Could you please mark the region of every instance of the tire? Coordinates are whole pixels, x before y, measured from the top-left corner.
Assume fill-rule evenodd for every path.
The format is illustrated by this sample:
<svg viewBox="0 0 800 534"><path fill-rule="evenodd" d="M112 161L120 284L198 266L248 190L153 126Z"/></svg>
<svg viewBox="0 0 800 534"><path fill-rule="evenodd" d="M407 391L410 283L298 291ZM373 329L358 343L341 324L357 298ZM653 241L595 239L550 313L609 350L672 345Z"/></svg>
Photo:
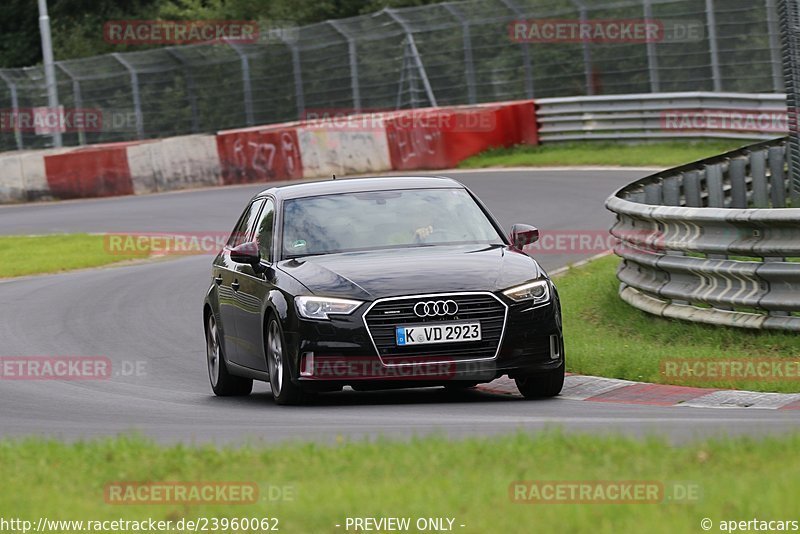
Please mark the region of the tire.
<svg viewBox="0 0 800 534"><path fill-rule="evenodd" d="M281 327L277 319L273 318L269 321L267 329L266 355L270 380L270 387L274 401L279 405L293 405L304 404L313 398L313 394L305 391L299 386L292 382L285 341Z"/></svg>
<svg viewBox="0 0 800 534"><path fill-rule="evenodd" d="M561 391L563 387L565 374L565 366L562 360L562 364L557 368L544 373L515 378L516 385L520 393L527 399L547 398L557 396Z"/></svg>
<svg viewBox="0 0 800 534"><path fill-rule="evenodd" d="M207 320L206 335L207 363L212 391L218 396L245 396L251 393L254 380L232 375L228 372L219 336L216 320L213 313L209 313Z"/></svg>

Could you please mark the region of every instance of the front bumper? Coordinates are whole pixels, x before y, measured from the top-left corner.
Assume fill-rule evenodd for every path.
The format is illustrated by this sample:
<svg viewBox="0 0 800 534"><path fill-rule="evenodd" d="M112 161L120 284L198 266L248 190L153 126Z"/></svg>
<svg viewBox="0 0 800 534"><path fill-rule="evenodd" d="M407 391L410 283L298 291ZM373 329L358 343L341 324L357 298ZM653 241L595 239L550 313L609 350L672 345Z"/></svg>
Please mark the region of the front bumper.
<svg viewBox="0 0 800 534"><path fill-rule="evenodd" d="M287 343L293 354L293 380L303 384L324 383L333 386L371 382L391 383L398 387L455 381L476 382L488 382L504 375L515 377L538 373L557 368L563 364L564 354L559 301L556 293L547 304L533 307L528 303L516 303L499 296L508 308L499 347L471 359L448 358L438 355L428 358L416 356L412 360L388 364L381 359L360 310L349 316L334 316L328 321L297 320L292 331L285 333Z"/></svg>

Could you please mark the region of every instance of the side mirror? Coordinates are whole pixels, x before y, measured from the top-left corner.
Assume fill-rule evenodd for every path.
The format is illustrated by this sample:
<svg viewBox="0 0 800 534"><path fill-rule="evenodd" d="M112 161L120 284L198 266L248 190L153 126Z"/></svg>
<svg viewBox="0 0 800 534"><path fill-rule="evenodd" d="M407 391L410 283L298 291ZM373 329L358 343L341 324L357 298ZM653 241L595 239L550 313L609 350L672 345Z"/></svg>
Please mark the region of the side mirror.
<svg viewBox="0 0 800 534"><path fill-rule="evenodd" d="M252 266L254 270L259 271L261 258L257 243L253 242L247 242L230 249L230 257L233 262L241 264L246 264Z"/></svg>
<svg viewBox="0 0 800 534"><path fill-rule="evenodd" d="M523 224L513 224L511 231L510 240L513 247L519 250L522 250L524 246L532 244L538 241L539 237L539 230L535 227Z"/></svg>

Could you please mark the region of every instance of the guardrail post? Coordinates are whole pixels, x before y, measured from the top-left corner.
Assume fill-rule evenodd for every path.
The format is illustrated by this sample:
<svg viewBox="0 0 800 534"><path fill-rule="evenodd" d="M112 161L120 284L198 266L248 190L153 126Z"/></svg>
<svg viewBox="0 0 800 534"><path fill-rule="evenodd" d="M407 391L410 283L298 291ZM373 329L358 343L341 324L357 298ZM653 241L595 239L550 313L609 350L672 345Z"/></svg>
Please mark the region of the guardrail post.
<svg viewBox="0 0 800 534"><path fill-rule="evenodd" d="M144 139L144 123L142 111L138 75L133 65L126 60L118 53L112 53L111 56L115 58L124 68L128 70L130 77L133 104L136 123L137 139Z"/></svg>
<svg viewBox="0 0 800 534"><path fill-rule="evenodd" d="M664 205L675 206L680 206L680 185L679 178L675 176L671 177L664 178L662 185L663 191L663 201Z"/></svg>
<svg viewBox="0 0 800 534"><path fill-rule="evenodd" d="M757 208L767 208L769 204L768 186L766 172L766 150L758 150L750 154L750 158L753 196L752 201L752 207Z"/></svg>
<svg viewBox="0 0 800 534"><path fill-rule="evenodd" d="M534 83L532 71L529 45L527 42L521 43L523 60L523 65L525 73L525 86L526 96L529 100L534 98ZM519 18L524 17L524 12L511 0L501 0L501 2Z"/></svg>
<svg viewBox="0 0 800 534"><path fill-rule="evenodd" d="M708 192L708 208L724 208L723 172L721 164L706 165L705 171L706 181L706 185ZM727 255L723 254L706 254L707 258L711 260L723 260L727 259ZM727 306L717 306L718 309L731 310L734 308Z"/></svg>
<svg viewBox="0 0 800 534"><path fill-rule="evenodd" d="M724 208L724 200L723 177L722 168L720 164L707 165L705 169L706 177L706 185L708 192L708 207L719 208Z"/></svg>
<svg viewBox="0 0 800 534"><path fill-rule="evenodd" d="M713 90L718 92L722 91L722 87L717 36L716 20L714 6L714 0L706 0L706 18L708 33L709 51L713 84Z"/></svg>
<svg viewBox="0 0 800 534"><path fill-rule="evenodd" d="M677 176L670 176L664 178L661 185L662 193L662 201L664 205L679 207L681 204L681 178ZM673 250L665 250L666 255L673 256L682 256L686 255L681 251ZM673 299L673 303L678 304L689 305L688 301Z"/></svg>
<svg viewBox="0 0 800 534"><path fill-rule="evenodd" d="M645 199L645 203L651 205L661 205L662 201L662 188L661 184L656 183L652 184L647 184L644 189Z"/></svg>
<svg viewBox="0 0 800 534"><path fill-rule="evenodd" d="M731 187L731 208L735 208L746 209L748 204L747 197L746 170L747 160L743 158L732 158L729 164L729 172Z"/></svg>
<svg viewBox="0 0 800 534"><path fill-rule="evenodd" d="M22 133L19 128L19 106L17 88L17 84L0 69L0 77L7 85L9 87L11 103L11 107L14 118L14 135L18 151L24 148Z"/></svg>
<svg viewBox="0 0 800 534"><path fill-rule="evenodd" d="M784 169L785 161L784 157L785 153L783 147L769 147L768 154L770 173L770 195L773 208L781 208L786 207L786 186Z"/></svg>
<svg viewBox="0 0 800 534"><path fill-rule="evenodd" d="M349 32L344 29L338 21L334 20L328 20L329 25L347 41L348 47L349 62L351 82L351 87L354 112L361 112L361 104L358 74L357 51L355 40Z"/></svg>
<svg viewBox="0 0 800 534"><path fill-rule="evenodd" d="M685 173L683 179L685 199L685 205L688 207L702 207L702 200L700 182L700 175L699 171L690 171Z"/></svg>
<svg viewBox="0 0 800 534"><path fill-rule="evenodd" d="M464 52L465 78L467 83L468 104L475 104L477 100L476 97L476 86L473 57L472 51L470 23L461 12L458 7L450 3L444 3L443 6L460 22L462 29L462 41Z"/></svg>
<svg viewBox="0 0 800 534"><path fill-rule="evenodd" d="M76 111L82 108L82 95L80 83L78 77L74 75L68 67L61 62L55 62L55 65L65 73L69 77L72 82L73 96L74 107ZM83 125L83 121L78 121L78 136L79 144L82 146L86 144L86 134Z"/></svg>

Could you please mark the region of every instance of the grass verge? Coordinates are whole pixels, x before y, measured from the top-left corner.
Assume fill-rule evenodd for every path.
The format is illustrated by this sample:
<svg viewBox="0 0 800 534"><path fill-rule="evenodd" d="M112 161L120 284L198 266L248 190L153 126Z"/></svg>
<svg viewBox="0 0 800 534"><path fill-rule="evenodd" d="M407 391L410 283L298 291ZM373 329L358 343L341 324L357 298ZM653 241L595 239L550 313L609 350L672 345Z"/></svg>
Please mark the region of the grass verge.
<svg viewBox="0 0 800 534"><path fill-rule="evenodd" d="M746 141L678 141L643 143L637 144L599 141L576 143L557 143L545 145L492 149L469 158L460 163L459 168L513 167L536 166L581 166L586 165L671 167L712 156L744 146Z"/></svg>
<svg viewBox="0 0 800 534"><path fill-rule="evenodd" d="M98 267L114 263L136 259L146 258L150 255L146 249L128 252L115 252L109 251L103 235L75 234L61 234L44 236L0 236L0 278L4 278L36 274L51 273L85 268Z"/></svg>
<svg viewBox="0 0 800 534"><path fill-rule="evenodd" d="M711 326L655 317L640 311L623 302L618 295L618 282L614 273L620 260L615 256L609 256L570 270L556 281L562 301L568 370L576 373L657 383L678 383L682 385L782 392L800 392L800 378L772 380L743 381L695 379L677 380L662 373L662 362L680 359L717 359L732 360L775 359L797 362L800 358L800 337L795 334Z"/></svg>
<svg viewBox="0 0 800 534"><path fill-rule="evenodd" d="M281 532L345 532L346 517L454 517L454 532L577 532L610 533L647 531L655 533L698 532L701 519L710 518L717 532L721 520L794 519L800 482L795 474L800 470L800 435L755 440L744 438L704 441L676 447L659 438L594 437L549 431L534 436L524 435L454 441L437 437L398 442L350 443L332 447L301 443L269 447L249 446L220 450L214 447L161 446L131 437L71 444L33 439L0 442L0 517L51 520L168 520L176 522L183 518L278 518ZM109 505L104 498L106 486L124 481L232 481L256 484L260 489L257 504L141 504ZM508 489L516 481L646 481L664 486L658 503L602 504L536 504L512 502ZM691 498L680 491L689 487Z"/></svg>

